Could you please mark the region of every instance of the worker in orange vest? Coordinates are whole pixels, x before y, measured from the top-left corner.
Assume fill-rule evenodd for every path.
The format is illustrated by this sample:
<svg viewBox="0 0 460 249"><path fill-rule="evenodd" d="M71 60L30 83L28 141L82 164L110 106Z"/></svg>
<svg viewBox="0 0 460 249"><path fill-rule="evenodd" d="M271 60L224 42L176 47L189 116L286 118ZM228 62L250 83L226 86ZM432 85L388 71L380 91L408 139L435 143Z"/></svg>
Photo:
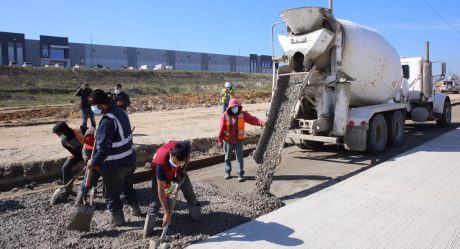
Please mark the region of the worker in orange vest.
<svg viewBox="0 0 460 249"><path fill-rule="evenodd" d="M257 126L265 126L266 121L258 119L247 112L242 110L243 108L237 99L231 99L227 110L222 114L221 119L218 140L219 146L224 148L225 156L225 179L231 179L231 158L233 151L235 151L237 162L238 171L237 172L239 182L245 181L244 175L243 152L243 148L242 141L245 136L244 131L245 123Z"/></svg>

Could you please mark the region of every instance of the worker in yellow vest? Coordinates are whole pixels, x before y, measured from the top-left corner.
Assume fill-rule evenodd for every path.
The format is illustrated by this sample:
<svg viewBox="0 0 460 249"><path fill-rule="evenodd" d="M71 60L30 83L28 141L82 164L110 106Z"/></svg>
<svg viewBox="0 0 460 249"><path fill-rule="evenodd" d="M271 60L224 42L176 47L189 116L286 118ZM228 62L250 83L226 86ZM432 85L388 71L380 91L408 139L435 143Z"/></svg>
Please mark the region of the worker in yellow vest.
<svg viewBox="0 0 460 249"><path fill-rule="evenodd" d="M231 157L234 151L236 156L238 169L237 174L239 183L245 181L244 175L243 152L243 148L242 141L246 135L244 133L245 123L257 126L265 126L266 121L258 119L247 112L242 110L243 108L237 99L230 99L228 107L221 117L221 119L218 140L219 146L223 146L225 154L225 179L231 179Z"/></svg>
<svg viewBox="0 0 460 249"><path fill-rule="evenodd" d="M226 82L224 85L225 88L220 92L220 96L221 98L220 102L222 105L222 112L224 112L226 111L230 100L236 98L234 91L231 86L230 82Z"/></svg>

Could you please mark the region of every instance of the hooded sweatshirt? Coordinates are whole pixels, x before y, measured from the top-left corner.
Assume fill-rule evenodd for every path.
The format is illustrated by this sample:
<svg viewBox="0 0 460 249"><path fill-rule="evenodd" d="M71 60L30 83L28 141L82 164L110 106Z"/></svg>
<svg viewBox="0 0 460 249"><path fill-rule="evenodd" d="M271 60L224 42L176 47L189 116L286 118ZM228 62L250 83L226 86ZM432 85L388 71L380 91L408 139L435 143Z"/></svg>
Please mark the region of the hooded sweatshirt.
<svg viewBox="0 0 460 249"><path fill-rule="evenodd" d="M238 101L237 99L231 99L229 103L229 105L226 111L222 114L220 122L218 140L219 143L222 143L223 141L225 126L225 115L228 114L230 118L230 139L229 143L231 144L235 144L239 142L237 138L237 117L241 112L244 116L244 122L255 126L262 126L263 122L263 120L257 119L259 118L253 116L247 112L242 110L242 106L241 105ZM239 107L239 110L237 114L233 114L231 111L232 106L233 107Z"/></svg>

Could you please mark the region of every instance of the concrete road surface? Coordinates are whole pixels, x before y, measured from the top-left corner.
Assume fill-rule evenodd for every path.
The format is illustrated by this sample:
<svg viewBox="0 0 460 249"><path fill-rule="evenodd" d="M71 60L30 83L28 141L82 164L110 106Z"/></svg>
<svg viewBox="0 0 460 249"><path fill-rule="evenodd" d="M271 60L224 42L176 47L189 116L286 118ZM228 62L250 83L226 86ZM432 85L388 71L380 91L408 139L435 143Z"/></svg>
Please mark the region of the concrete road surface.
<svg viewBox="0 0 460 249"><path fill-rule="evenodd" d="M274 212L219 234L187 248L281 248L285 247L308 248L460 248L460 128L457 128L357 175L316 193L301 199Z"/></svg>

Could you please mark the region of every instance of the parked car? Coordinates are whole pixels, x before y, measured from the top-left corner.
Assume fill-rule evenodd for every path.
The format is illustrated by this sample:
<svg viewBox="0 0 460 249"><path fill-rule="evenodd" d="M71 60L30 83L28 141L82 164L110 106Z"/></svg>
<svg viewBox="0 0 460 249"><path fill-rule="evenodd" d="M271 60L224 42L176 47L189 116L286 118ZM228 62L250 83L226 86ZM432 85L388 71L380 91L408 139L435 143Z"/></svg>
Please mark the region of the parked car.
<svg viewBox="0 0 460 249"><path fill-rule="evenodd" d="M458 81L452 80L444 80L441 86L441 92L448 92L459 93L460 91L460 83Z"/></svg>
<svg viewBox="0 0 460 249"><path fill-rule="evenodd" d="M150 68L150 66L148 65L141 65L139 68L139 69L144 70L149 70Z"/></svg>
<svg viewBox="0 0 460 249"><path fill-rule="evenodd" d="M9 64L9 66L17 66L17 62L15 61L10 61Z"/></svg>
<svg viewBox="0 0 460 249"><path fill-rule="evenodd" d="M28 62L24 62L22 65L22 67L32 67L32 63Z"/></svg>
<svg viewBox="0 0 460 249"><path fill-rule="evenodd" d="M76 64L72 67L75 68L84 68L86 67L78 64Z"/></svg>

